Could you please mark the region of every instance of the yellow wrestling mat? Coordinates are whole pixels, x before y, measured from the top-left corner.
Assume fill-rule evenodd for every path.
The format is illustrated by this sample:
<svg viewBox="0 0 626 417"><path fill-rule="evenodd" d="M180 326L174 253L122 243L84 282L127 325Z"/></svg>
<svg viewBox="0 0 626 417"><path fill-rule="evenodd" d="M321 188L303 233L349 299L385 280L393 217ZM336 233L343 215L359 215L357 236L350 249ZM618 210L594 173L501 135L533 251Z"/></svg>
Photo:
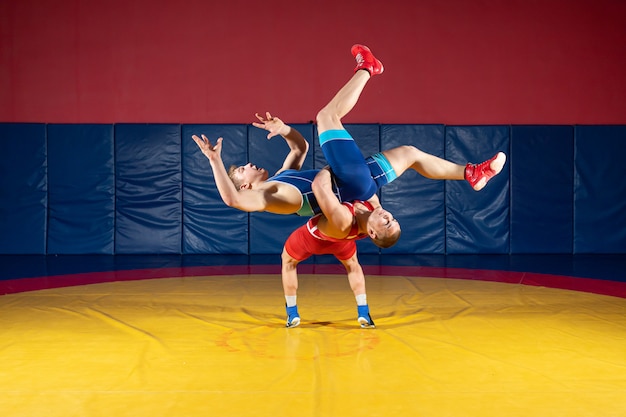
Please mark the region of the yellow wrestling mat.
<svg viewBox="0 0 626 417"><path fill-rule="evenodd" d="M360 329L356 320L356 305L345 275L302 275L298 303L303 324L293 329L284 328L285 314L280 275L265 275L175 278L105 283L0 296L0 412L3 417L172 416L370 417L375 416L529 417L548 416L570 417L581 416L622 417L626 415L626 299L564 290L479 281L391 276L367 276L368 300L377 329Z"/></svg>

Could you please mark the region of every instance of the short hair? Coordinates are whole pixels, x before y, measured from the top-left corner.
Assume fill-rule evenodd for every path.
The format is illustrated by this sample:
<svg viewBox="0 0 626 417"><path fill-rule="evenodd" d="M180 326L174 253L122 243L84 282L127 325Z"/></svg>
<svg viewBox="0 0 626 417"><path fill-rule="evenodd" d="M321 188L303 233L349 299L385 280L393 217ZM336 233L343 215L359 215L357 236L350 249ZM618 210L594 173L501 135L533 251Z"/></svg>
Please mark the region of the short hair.
<svg viewBox="0 0 626 417"><path fill-rule="evenodd" d="M238 167L237 165L231 165L228 170L228 176L231 180L235 186L236 189L239 190L242 184L242 181L237 178L236 178L235 174Z"/></svg>
<svg viewBox="0 0 626 417"><path fill-rule="evenodd" d="M374 244L381 248L388 248L394 245L400 239L401 231L398 227L398 231L392 234L381 236L376 235L376 238L371 238Z"/></svg>

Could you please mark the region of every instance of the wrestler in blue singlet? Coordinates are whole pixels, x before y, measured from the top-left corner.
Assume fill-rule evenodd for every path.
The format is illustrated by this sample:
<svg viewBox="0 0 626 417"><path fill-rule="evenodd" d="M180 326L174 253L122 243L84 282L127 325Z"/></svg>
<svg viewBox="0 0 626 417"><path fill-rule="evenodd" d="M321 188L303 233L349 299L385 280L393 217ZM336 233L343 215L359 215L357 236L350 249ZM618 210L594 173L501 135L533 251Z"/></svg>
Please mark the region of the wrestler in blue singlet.
<svg viewBox="0 0 626 417"><path fill-rule="evenodd" d="M354 140L346 130L331 130L321 133L319 138L323 153L331 168L336 185L335 193L340 201L367 200L373 196L380 187L391 182L396 179L397 175L384 155L380 153L364 158ZM290 184L298 189L302 196L302 205L296 214L303 216L312 216L321 212L311 187L312 182L319 170L285 170L267 180Z"/></svg>
<svg viewBox="0 0 626 417"><path fill-rule="evenodd" d="M300 192L302 196L302 205L296 214L309 217L322 212L313 193L311 185L315 177L319 170L304 170L300 171L296 170L285 170L267 179L267 181L274 181L289 184L297 188Z"/></svg>
<svg viewBox="0 0 626 417"><path fill-rule="evenodd" d="M340 195L340 201L367 200L373 196L380 187L391 182L397 178L396 173L387 159L381 152L367 158L363 157L360 150L349 133L345 130L328 130L319 135L320 145L325 157L329 164L334 175Z"/></svg>

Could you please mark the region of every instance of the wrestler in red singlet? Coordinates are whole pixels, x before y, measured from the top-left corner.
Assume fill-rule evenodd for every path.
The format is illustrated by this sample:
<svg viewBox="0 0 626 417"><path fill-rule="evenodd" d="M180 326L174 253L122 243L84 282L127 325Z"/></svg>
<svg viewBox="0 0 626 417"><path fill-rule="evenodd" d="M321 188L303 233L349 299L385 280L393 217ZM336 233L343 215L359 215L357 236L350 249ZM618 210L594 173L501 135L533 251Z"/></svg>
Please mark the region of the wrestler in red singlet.
<svg viewBox="0 0 626 417"><path fill-rule="evenodd" d="M349 235L341 239L330 237L323 234L317 227L321 214L313 217L304 225L299 228L291 234L285 244L285 249L290 256L299 261L303 261L313 255L321 255L328 254L336 256L340 260L346 260L354 255L356 248L355 240L362 239L369 236L365 233L358 234L358 227L355 217ZM347 202L341 203L346 206L354 216L354 203L362 203L369 211L373 211L374 207L368 201L356 201L351 203Z"/></svg>

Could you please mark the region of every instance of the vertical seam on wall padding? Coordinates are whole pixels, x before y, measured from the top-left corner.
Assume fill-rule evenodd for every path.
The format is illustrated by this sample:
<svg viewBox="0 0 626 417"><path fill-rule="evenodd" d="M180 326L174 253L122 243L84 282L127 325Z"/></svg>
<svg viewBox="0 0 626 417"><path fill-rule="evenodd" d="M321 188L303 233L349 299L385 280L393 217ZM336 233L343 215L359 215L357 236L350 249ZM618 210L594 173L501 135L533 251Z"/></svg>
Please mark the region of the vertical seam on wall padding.
<svg viewBox="0 0 626 417"><path fill-rule="evenodd" d="M443 243L444 247L443 249L444 256L448 254L447 249L447 236L448 232L447 221L447 209L448 205L447 198L447 191L448 181L444 181L444 198L443 221L444 219L443 225L444 239ZM446 145L447 135L447 125L443 124L443 158L447 159Z"/></svg>
<svg viewBox="0 0 626 417"><path fill-rule="evenodd" d="M116 247L117 225L117 167L118 165L116 159L116 137L117 139L116 130L116 123L112 123L112 135L113 157L113 168L114 166L113 175L114 194L113 215L113 255L116 255Z"/></svg>
<svg viewBox="0 0 626 417"><path fill-rule="evenodd" d="M511 163L513 134L512 127L509 123L508 128L508 138L509 138L507 146L508 177L509 181L508 184L509 196L509 200L508 213L509 217L508 242L508 250L507 252L510 256L512 253L511 243L512 239L512 196L512 174Z"/></svg>
<svg viewBox="0 0 626 417"><path fill-rule="evenodd" d="M571 243L570 253L573 254L575 253L575 234L576 230L575 211L576 207L575 203L576 175L577 163L576 165L577 133L576 135L577 130L575 125L570 125L572 130L571 132L572 144L572 178L571 176L572 184L572 210L571 239L570 243Z"/></svg>
<svg viewBox="0 0 626 417"><path fill-rule="evenodd" d="M45 148L45 173L46 195L46 214L44 222L44 234L43 251L44 255L48 255L48 232L50 212L50 194L49 178L48 149L48 128L49 124L45 124L44 134L45 136L44 144Z"/></svg>
<svg viewBox="0 0 626 417"><path fill-rule="evenodd" d="M183 234L184 224L184 212L183 214L184 207L183 203L184 199L183 176L182 170L184 157L183 146L182 125L178 123L178 131L180 144L179 145L179 153L180 157L179 162L179 166L180 184L179 182L180 190L180 219L179 228L180 232L179 247L179 252L182 256L183 252L183 244L184 238Z"/></svg>
<svg viewBox="0 0 626 417"><path fill-rule="evenodd" d="M574 124L573 129L573 140L572 144L573 148L572 181L572 237L571 241L572 245L571 252L572 254L576 254L576 223L577 225L576 216L576 203L577 181L577 143L579 128L578 130Z"/></svg>

